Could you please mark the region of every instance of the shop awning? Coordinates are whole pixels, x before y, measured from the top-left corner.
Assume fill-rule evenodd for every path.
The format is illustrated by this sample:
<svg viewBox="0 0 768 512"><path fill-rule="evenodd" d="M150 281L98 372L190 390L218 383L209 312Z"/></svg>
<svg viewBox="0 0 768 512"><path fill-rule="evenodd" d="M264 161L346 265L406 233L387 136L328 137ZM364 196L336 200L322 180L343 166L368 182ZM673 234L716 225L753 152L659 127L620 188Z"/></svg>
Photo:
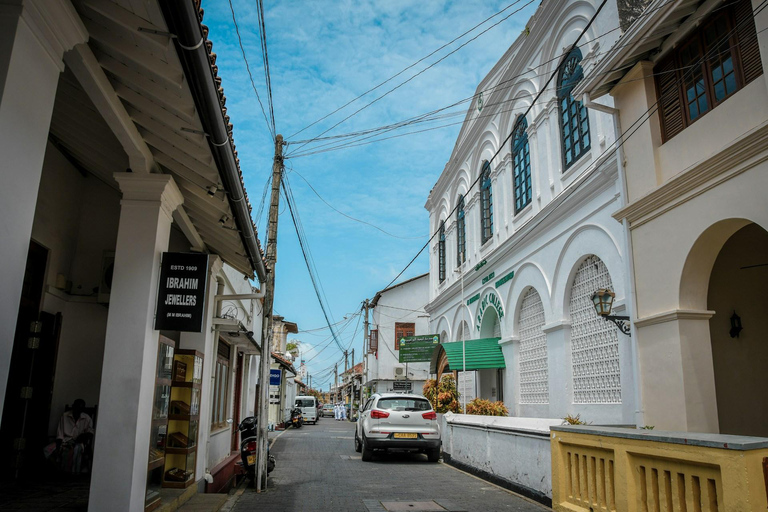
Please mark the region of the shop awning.
<svg viewBox="0 0 768 512"><path fill-rule="evenodd" d="M486 338L454 342L442 343L436 347L431 359L430 373L434 374L438 373L438 363L442 357L447 357L448 365L441 371L461 371L464 367L464 353L466 360L466 370L477 370L484 369L505 368L506 366L502 351L498 343L501 338Z"/></svg>

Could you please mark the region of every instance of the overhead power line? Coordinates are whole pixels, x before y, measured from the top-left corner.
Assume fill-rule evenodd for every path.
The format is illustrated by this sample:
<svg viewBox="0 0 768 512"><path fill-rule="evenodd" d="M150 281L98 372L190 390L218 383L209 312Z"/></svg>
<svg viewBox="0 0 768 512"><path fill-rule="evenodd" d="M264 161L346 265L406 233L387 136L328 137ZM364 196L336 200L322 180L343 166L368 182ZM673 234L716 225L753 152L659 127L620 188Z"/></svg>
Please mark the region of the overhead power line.
<svg viewBox="0 0 768 512"><path fill-rule="evenodd" d="M561 194L577 189L585 180L604 160L605 155L616 152L643 124L651 118L658 108L661 99L660 97L643 113L607 148L601 154L595 161L577 176L574 180ZM700 64L710 58L716 51L722 42L728 40L741 25L737 25L712 45L712 50L700 58L696 63ZM438 229L403 269L385 288L391 286L412 264L440 231ZM533 217L520 228L522 229L532 222L539 224L560 207L563 202L542 216ZM578 38L575 45L595 18L605 4L607 0L604 0L598 10ZM753 12L753 18L765 9L768 0L764 0ZM498 155L512 135L511 133L502 143L499 148L489 160L489 163ZM534 230L530 231L516 241L512 247L521 244ZM546 84L530 105L529 110L546 89ZM696 68L695 62L687 72L685 78ZM559 65L548 81L547 85L559 71ZM481 175L468 187L469 191L480 179ZM449 217L456 211L457 205L448 213ZM568 55L573 47L563 54Z"/></svg>
<svg viewBox="0 0 768 512"><path fill-rule="evenodd" d="M404 237L393 234L371 223L351 216L339 210L323 198L309 181L300 173L291 167L291 172L299 176L309 187L322 202L331 209L344 217L356 222L367 225L383 233L384 234L394 238L406 240L421 239L425 238L427 235L412 237Z"/></svg>
<svg viewBox="0 0 768 512"><path fill-rule="evenodd" d="M412 68L473 31L495 17L499 15L522 0L517 0L503 9L490 16L455 38L406 67L377 85L371 88L329 113L301 129L288 137L290 139L345 108L351 104L396 78L408 70Z"/></svg>
<svg viewBox="0 0 768 512"><path fill-rule="evenodd" d="M529 0L526 4L511 13L473 37L463 43L445 55L383 94L365 105L324 131L317 136L324 135L346 121L379 101L390 94L408 83L425 72L438 64L487 32L521 11L536 0ZM297 151L309 142L299 146L295 151Z"/></svg>
<svg viewBox="0 0 768 512"><path fill-rule="evenodd" d="M245 64L252 88L255 93L262 112L272 139L273 141L276 136L274 126L274 119L272 116L272 122L269 121L255 83L253 77L246 54L240 33L233 5L232 0L228 0L229 5L238 41Z"/></svg>

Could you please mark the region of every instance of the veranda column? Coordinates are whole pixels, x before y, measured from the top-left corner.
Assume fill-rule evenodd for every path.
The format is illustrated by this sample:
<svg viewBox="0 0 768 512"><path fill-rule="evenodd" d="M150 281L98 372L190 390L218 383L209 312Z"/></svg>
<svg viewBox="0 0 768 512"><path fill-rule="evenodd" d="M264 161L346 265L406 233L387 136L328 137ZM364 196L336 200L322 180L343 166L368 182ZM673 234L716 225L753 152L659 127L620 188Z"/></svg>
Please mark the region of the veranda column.
<svg viewBox="0 0 768 512"><path fill-rule="evenodd" d="M77 44L87 40L87 32L69 1L51 0L33 2L18 0L1 0L0 5L0 145L2 185L0 189L0 287L2 293L0 303L0 413L3 408L17 317L42 167L59 74L64 68L62 54Z"/></svg>
<svg viewBox="0 0 768 512"><path fill-rule="evenodd" d="M89 511L142 511L144 506L151 418L159 334L154 328L154 313L162 252L168 248L173 212L184 200L171 176L162 174L116 173L115 177L123 194L118 232L112 290L106 334L94 459L90 490Z"/></svg>

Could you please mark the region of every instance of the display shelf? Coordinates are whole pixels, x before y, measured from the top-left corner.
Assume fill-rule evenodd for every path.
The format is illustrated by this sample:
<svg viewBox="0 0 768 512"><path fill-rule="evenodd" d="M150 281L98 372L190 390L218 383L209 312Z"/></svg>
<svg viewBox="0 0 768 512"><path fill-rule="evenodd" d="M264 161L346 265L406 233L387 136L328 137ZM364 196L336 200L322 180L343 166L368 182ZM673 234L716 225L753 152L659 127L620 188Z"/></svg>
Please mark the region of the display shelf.
<svg viewBox="0 0 768 512"><path fill-rule="evenodd" d="M172 389L172 375L175 347L175 342L161 335L159 340L153 409L150 424L150 442L148 458L145 503L145 512L152 511L161 505L160 491L166 456L166 436L168 431L169 413Z"/></svg>
<svg viewBox="0 0 768 512"><path fill-rule="evenodd" d="M194 483L197 454L200 407L200 399L202 383L203 353L193 350L177 350L174 356L167 420L167 436L165 448L165 462L163 470L162 483L163 487L178 488L185 488Z"/></svg>

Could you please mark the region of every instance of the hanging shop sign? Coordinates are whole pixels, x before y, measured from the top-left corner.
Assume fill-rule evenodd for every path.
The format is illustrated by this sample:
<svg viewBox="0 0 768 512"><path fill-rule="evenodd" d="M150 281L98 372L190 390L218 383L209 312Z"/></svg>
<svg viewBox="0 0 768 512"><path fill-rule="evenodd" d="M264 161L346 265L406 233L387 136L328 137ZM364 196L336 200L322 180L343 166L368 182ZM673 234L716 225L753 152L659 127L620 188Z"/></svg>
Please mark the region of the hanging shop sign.
<svg viewBox="0 0 768 512"><path fill-rule="evenodd" d="M280 369L270 369L270 385L273 386L280 386L281 382L281 373L282 373Z"/></svg>
<svg viewBox="0 0 768 512"><path fill-rule="evenodd" d="M155 330L166 330L190 332L202 332L205 301L207 287L208 265L208 255L197 253L175 253L167 252L162 255L160 279L158 290L155 323Z"/></svg>
<svg viewBox="0 0 768 512"><path fill-rule="evenodd" d="M399 353L399 363L426 362L430 361L434 348L440 343L440 336L437 334L414 336L400 338Z"/></svg>
<svg viewBox="0 0 768 512"><path fill-rule="evenodd" d="M483 317L487 308L489 307L493 307L497 313L499 319L503 318L504 314L503 307L499 298L494 292L488 292L482 299L478 307L478 313L476 319L476 328L479 332L481 328Z"/></svg>

